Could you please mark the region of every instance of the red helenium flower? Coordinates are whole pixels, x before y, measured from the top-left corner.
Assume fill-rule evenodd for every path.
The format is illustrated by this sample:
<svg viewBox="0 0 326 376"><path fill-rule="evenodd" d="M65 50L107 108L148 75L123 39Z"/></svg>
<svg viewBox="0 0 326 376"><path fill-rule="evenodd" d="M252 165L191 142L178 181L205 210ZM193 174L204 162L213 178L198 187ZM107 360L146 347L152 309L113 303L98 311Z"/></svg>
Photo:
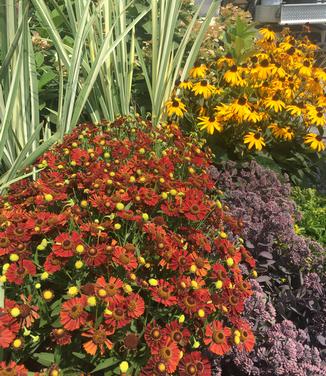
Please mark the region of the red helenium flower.
<svg viewBox="0 0 326 376"><path fill-rule="evenodd" d="M231 347L228 341L231 335L231 331L229 327L224 327L220 321L215 321L212 323L206 325L204 343L209 346L209 350L214 353L218 355L223 355L227 353L231 348Z"/></svg>
<svg viewBox="0 0 326 376"><path fill-rule="evenodd" d="M60 320L65 329L72 331L78 329L86 323L87 316L87 312L85 310L86 304L86 300L85 296L80 298L74 298L69 300L62 304L60 315Z"/></svg>

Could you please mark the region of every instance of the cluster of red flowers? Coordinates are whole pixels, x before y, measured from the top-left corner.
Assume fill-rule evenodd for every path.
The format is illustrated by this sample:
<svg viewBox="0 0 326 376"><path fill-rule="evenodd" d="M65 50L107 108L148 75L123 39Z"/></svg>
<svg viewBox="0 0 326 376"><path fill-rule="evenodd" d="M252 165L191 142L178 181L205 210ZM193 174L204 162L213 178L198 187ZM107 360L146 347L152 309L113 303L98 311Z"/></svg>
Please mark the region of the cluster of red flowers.
<svg viewBox="0 0 326 376"><path fill-rule="evenodd" d="M136 375L211 375L211 366L200 350L206 348L218 355L225 355L234 345L249 351L254 347L254 337L248 323L241 318L245 300L251 293L249 273L255 262L236 235L240 224L224 211L218 198L219 194L207 172L210 161L209 152L203 152L201 142L183 135L176 125L168 124L153 128L151 124L138 118L120 118L111 123L81 125L59 145L42 156L36 166L40 171L36 180L26 178L12 185L8 193L0 198L0 264L6 292L5 307L0 310L0 346L11 354L12 360L31 363L32 352L56 352L57 368L78 367L83 358L83 371L90 371L110 357L113 365L122 360L130 362ZM7 366L0 363L0 372Z"/></svg>

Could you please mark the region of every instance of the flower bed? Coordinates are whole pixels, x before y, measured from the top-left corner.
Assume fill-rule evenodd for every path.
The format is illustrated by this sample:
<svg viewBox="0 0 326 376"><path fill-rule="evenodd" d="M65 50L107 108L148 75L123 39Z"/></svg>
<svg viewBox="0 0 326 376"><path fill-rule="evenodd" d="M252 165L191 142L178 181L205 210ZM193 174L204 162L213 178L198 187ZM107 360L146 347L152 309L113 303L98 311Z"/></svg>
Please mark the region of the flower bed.
<svg viewBox="0 0 326 376"><path fill-rule="evenodd" d="M24 179L12 185L7 194L1 197L0 262L3 270L2 279L5 283L6 301L0 317L0 345L5 351L6 359L24 365L28 370L42 372L44 366L50 376L83 372L133 373L144 375L210 375L212 366L202 353L203 348L219 356L227 354L234 346L249 352L256 343L250 325L241 316L246 298L250 296L249 271L256 263L236 236L238 228L236 219L223 212L214 183L207 172L211 156L201 150L200 142L184 136L175 124L163 125L155 128L140 119L120 118L114 122L97 125L82 124L59 145L42 156L36 165L41 171L36 180ZM242 262L247 265L246 272L239 267ZM0 372L6 372L2 362Z"/></svg>

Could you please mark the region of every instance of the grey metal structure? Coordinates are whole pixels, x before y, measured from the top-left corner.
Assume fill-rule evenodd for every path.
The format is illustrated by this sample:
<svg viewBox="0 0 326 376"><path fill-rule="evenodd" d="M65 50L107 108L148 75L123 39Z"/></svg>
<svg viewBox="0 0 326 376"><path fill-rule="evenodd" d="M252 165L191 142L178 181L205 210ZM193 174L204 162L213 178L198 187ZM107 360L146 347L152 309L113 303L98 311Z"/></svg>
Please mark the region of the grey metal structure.
<svg viewBox="0 0 326 376"><path fill-rule="evenodd" d="M299 1L266 0L262 0L256 3L255 12L255 21L262 23L275 23L291 25L297 25L309 23L310 24L321 24L326 23L326 1L312 1L306 0L305 2Z"/></svg>
<svg viewBox="0 0 326 376"><path fill-rule="evenodd" d="M255 1L254 14L254 18L256 22L263 23L274 23L282 25L287 25L291 26L307 24L311 25L314 32L320 35L319 45L324 48L326 47L326 0L316 0L312 1L306 0L257 0L251 0L251 3Z"/></svg>

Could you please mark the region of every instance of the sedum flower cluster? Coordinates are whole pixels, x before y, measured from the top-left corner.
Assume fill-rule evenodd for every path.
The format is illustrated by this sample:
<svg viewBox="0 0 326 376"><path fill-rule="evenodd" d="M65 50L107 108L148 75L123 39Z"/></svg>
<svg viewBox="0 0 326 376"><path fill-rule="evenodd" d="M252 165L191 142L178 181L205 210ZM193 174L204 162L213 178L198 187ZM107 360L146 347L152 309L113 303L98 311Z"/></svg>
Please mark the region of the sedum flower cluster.
<svg viewBox="0 0 326 376"><path fill-rule="evenodd" d="M321 358L318 349L307 344L307 336L305 331L296 328L292 321L284 320L282 322L274 325L266 331L264 340L250 355L236 350L233 362L246 374L256 376L323 376L326 372L326 367Z"/></svg>
<svg viewBox="0 0 326 376"><path fill-rule="evenodd" d="M319 353L318 357L323 358L324 354L326 331L326 318L325 314L326 302L325 288L326 282L324 269L326 250L322 245L297 233L295 220L298 216L295 205L291 197L291 188L287 181L278 177L275 172L261 166L256 162L246 163L241 166L229 161L222 168L210 167L211 174L218 184L219 188L225 191L223 202L228 205L232 214L242 220L242 234L247 240L247 246L258 261L258 270L259 276L256 281L251 282L253 294L246 302L246 314L251 324L256 328L260 336L257 340L256 355L252 353L247 359L249 364L255 356L255 367L262 372L257 374L265 375L265 363L257 354L258 349L265 344L265 339L262 329L261 321L265 321L265 330L279 320L285 318L290 320L299 328L304 328L309 337L307 345L314 346ZM258 281L264 289L260 288ZM282 360L286 363L286 357ZM255 374L252 370L250 374Z"/></svg>
<svg viewBox="0 0 326 376"><path fill-rule="evenodd" d="M189 73L189 78L182 82L178 82L172 98L167 104L167 117L177 120L184 126L191 125L210 134L217 133L216 141L225 148L232 149L243 153L247 149L260 151L264 149L268 150L278 144L286 145L295 142L314 151L321 152L326 148L323 138L326 123L325 112L326 99L324 94L326 78L325 70L317 66L315 54L318 47L310 42L308 38L296 39L286 29L279 35L267 29L260 29L260 35L250 57L246 57L242 62L228 54L196 63Z"/></svg>
<svg viewBox="0 0 326 376"><path fill-rule="evenodd" d="M6 295L5 304L0 313L0 344L9 363L0 363L0 374L6 374L8 368L19 370L19 375L26 375L25 369L41 372L47 360L51 365L46 374L50 376L62 375L73 367L75 374L100 370L120 374L202 376L211 375L211 363L201 350L223 357L235 347L249 352L256 342L250 326L242 316L245 301L251 294L249 272L255 265L253 258L235 235L238 228L236 219L223 210L217 189L207 170L211 155L202 151L200 142L184 136L175 124L163 124L156 128L139 118L118 118L114 123L84 124L65 137L63 143L44 154L35 166L41 170L35 181L27 178L12 185L8 192L0 198L0 263ZM242 272L241 264L246 264L248 272Z"/></svg>

